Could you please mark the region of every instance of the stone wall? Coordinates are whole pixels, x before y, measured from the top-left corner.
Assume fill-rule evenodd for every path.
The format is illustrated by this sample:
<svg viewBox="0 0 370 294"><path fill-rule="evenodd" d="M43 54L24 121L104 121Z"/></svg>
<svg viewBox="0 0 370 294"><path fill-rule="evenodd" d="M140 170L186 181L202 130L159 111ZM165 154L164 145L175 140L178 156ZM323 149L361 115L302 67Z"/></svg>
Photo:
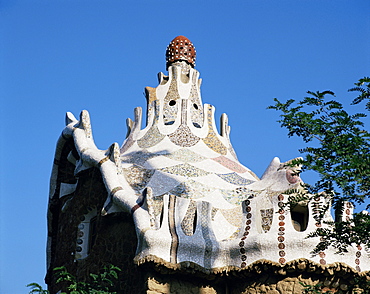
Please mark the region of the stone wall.
<svg viewBox="0 0 370 294"><path fill-rule="evenodd" d="M312 279L303 275L296 277L288 277L280 279L280 280L273 276L262 275L259 279L247 281L237 280L228 280L225 282L199 282L189 279L153 275L149 275L146 283L147 289L145 293L150 294L180 294L184 293L195 294L259 294L265 293L270 294L300 294L305 293L303 284L312 286L318 284L322 285L319 288L322 293L367 293L357 287L355 290L349 290L347 285L344 283L340 284L337 279L334 278L327 280Z"/></svg>
<svg viewBox="0 0 370 294"><path fill-rule="evenodd" d="M196 272L192 273L189 271L181 274L175 271L167 271L166 269L153 265L158 271L147 271L146 281L147 293L151 294L184 293L192 293L196 294L200 293L235 294L289 294L316 293L314 292L304 292L305 286L313 286L317 285L317 289L322 293L369 293L362 288L354 285L360 280L370 282L370 275L363 273L360 274L348 266L338 263L330 266L323 266L304 259L300 259L289 263L285 266L281 266L268 261L260 261L255 263L245 270L238 269L206 275Z"/></svg>

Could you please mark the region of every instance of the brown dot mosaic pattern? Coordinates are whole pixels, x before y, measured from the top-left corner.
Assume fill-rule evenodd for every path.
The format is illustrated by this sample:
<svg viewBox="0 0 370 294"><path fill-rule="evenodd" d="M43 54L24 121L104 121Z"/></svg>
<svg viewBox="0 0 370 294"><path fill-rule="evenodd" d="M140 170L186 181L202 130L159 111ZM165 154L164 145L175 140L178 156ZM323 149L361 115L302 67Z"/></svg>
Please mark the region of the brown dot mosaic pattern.
<svg viewBox="0 0 370 294"><path fill-rule="evenodd" d="M278 197L279 203L278 201L279 211L279 218L278 216L279 221L278 226L279 224L278 231L278 236L277 241L278 239L279 259L279 263L283 264L286 262L285 255L286 255L285 248L285 221L286 221L284 205L285 205L283 201L284 199L284 195L280 194Z"/></svg>
<svg viewBox="0 0 370 294"><path fill-rule="evenodd" d="M170 65L170 64L176 61L185 61L191 65L193 68L195 65L196 55L196 51L192 42L187 38L183 36L178 36L171 41L167 48L166 53L167 69Z"/></svg>
<svg viewBox="0 0 370 294"><path fill-rule="evenodd" d="M250 233L251 226L252 220L251 222L252 215L251 211L250 200L246 200L243 202L243 206L246 219L244 230L243 234L239 243L239 248L241 261L242 261L240 266L241 268L245 268L247 264L246 259L247 261L247 252L248 248L246 248L246 240L248 237Z"/></svg>

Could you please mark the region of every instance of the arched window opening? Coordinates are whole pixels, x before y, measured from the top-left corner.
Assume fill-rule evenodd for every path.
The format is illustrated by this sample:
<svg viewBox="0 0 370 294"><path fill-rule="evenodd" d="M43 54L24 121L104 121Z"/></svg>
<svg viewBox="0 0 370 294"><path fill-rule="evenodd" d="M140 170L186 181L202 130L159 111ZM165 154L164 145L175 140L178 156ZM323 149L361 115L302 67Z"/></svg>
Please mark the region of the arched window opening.
<svg viewBox="0 0 370 294"><path fill-rule="evenodd" d="M291 206L290 210L292 222L294 227L296 231L305 231L307 227L308 223L308 213L309 215L308 209L308 205L305 203L298 203L293 206Z"/></svg>

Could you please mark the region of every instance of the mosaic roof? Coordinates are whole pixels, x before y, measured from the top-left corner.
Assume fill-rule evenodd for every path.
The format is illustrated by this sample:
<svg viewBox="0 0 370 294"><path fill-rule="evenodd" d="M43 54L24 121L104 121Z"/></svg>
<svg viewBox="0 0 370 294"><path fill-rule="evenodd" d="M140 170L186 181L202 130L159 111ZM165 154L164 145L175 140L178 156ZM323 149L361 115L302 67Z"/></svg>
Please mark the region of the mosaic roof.
<svg viewBox="0 0 370 294"><path fill-rule="evenodd" d="M291 167L274 158L261 179L239 161L232 147L226 115L221 116L221 132L216 127L213 106L201 102L199 73L195 68L195 48L187 38L180 36L172 40L166 52L168 75L161 73L159 84L156 88L146 88L147 102L147 125L141 129L142 113L141 108L136 108L134 120L129 120L129 133L121 148L114 144L106 151L98 150L92 138L89 116L84 110L79 121L70 113L62 136L74 139L75 148L80 156L75 161L75 173L91 167L99 167L109 196L102 211L103 215L118 211L131 212L136 228L138 247L136 260L139 264L152 256L167 263L176 264L186 261L205 269L229 267L245 268L257 260L264 259L283 265L290 261L308 256L319 240L304 238L319 225L325 227L325 221L318 224L311 206L300 207L301 219L296 219L286 206L289 198L285 191L301 188L301 180L295 171L300 167ZM370 260L362 247L352 247L347 254L339 256L329 249L312 258L313 262L324 265L336 262L344 262L359 271L370 270ZM57 176L53 173L51 191L55 191ZM317 205L325 205L325 199L320 197L315 200ZM60 191L73 191L75 184L68 186ZM324 221L332 220L331 215L326 215Z"/></svg>

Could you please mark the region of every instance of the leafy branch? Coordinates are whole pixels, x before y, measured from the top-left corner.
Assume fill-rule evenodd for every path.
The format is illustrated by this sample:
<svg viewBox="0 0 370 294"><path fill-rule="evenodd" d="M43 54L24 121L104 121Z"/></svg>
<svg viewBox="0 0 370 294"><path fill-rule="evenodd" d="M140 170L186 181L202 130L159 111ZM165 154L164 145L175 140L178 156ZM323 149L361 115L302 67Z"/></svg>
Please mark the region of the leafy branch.
<svg viewBox="0 0 370 294"><path fill-rule="evenodd" d="M103 270L98 274L89 273L89 281L78 281L76 277L67 271L65 266L54 268L56 279L56 284L64 284L67 292L61 292L61 294L116 294L112 289L118 279L118 273L121 269L113 265L107 265L109 266L104 266ZM35 283L31 283L26 286L31 288L31 290L29 293L49 294L50 292L48 290L44 290L39 284Z"/></svg>
<svg viewBox="0 0 370 294"><path fill-rule="evenodd" d="M281 112L279 123L288 130L288 137L296 136L301 138L308 146L299 150L305 156L300 162L303 170L312 170L318 173L319 179L313 186L305 185L306 193L312 194L314 197L322 193L331 199L334 209L339 213L343 211L344 203L348 201L359 205L370 198L370 134L365 128L363 120L367 115L363 113L358 113L351 115L346 111L341 103L335 100L335 94L331 91L316 92L308 91L308 96L297 102L293 98L284 103L275 98L275 105L267 107ZM361 237L366 231L369 235L369 231L367 215L355 214L353 222L356 226L345 224L331 224L333 231L327 230L318 230L315 234L328 236L326 241L319 245L326 248L331 244L341 251L349 244L361 242L366 245L366 238ZM359 91L359 96L354 99L352 104L358 104L364 100L370 98L370 78L362 78L349 91ZM366 109L370 111L370 101L366 105ZM347 233L343 235L340 230L345 229ZM328 207L319 215L323 216Z"/></svg>
<svg viewBox="0 0 370 294"><path fill-rule="evenodd" d="M363 101L363 100L368 99L370 100L370 79L369 77L365 77L361 79L356 83L355 84L356 87L354 87L348 90L348 91L352 92L353 91L360 92L359 96L354 99L352 103L354 106L354 104L358 104ZM366 108L369 112L370 110L370 102L369 100L366 104ZM365 84L366 88L360 87L364 85Z"/></svg>

